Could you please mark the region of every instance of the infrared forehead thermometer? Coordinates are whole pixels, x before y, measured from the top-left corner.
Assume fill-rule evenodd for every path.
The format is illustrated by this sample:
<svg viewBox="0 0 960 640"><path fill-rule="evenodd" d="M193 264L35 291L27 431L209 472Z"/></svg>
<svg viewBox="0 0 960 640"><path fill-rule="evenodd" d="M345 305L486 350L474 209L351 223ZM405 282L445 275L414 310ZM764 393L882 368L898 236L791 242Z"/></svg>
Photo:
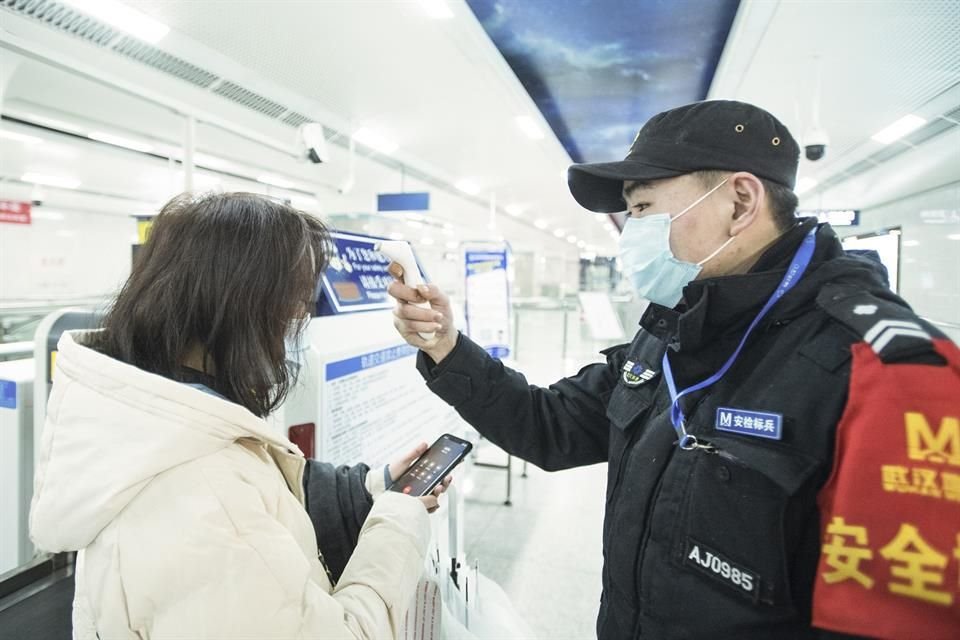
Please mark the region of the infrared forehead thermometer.
<svg viewBox="0 0 960 640"><path fill-rule="evenodd" d="M403 281L406 285L415 288L424 283L423 279L409 243L405 241L381 241L374 246L375 250L383 254L401 266L403 270ZM419 332L420 337L426 340L433 340L436 334ZM415 303L415 306L426 309L431 308L429 303Z"/></svg>

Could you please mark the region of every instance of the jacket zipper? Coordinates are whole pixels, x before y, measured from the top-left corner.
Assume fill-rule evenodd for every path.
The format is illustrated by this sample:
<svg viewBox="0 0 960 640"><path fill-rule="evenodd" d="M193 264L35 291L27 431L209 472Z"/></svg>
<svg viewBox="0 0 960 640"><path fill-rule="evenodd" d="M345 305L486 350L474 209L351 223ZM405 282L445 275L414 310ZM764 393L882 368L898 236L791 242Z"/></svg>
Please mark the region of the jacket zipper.
<svg viewBox="0 0 960 640"><path fill-rule="evenodd" d="M635 424L633 430L625 446L618 465L617 477L610 495L609 502L609 511L607 515L611 527L614 525L618 507L617 499L622 482L622 478L627 458L632 454L633 447L641 429L640 425ZM603 568L603 572L607 574L607 578L609 581L609 564L605 560ZM611 541L604 540L605 546ZM651 405L650 409L654 409ZM610 615L609 610L607 615Z"/></svg>
<svg viewBox="0 0 960 640"><path fill-rule="evenodd" d="M621 458L618 465L618 471L615 483L610 495L609 501L612 505L619 490L622 480L623 472L628 455L632 452L632 448L636 441L639 432L641 428L640 424L634 424L632 432L624 448L624 454ZM658 387L653 392L653 399L646 411L649 413L656 411L657 399L662 384L658 383ZM637 419L633 418L635 423ZM610 514L614 515L615 511Z"/></svg>
<svg viewBox="0 0 960 640"><path fill-rule="evenodd" d="M671 445L664 464L663 471L658 478L652 495L644 513L644 529L638 554L635 559L633 576L636 582L635 590L640 599L637 614L637 619L634 629L633 638L640 638L642 615L642 603L644 596L642 589L641 576L643 565L643 560L652 530L651 521L652 514L661 492L664 480L677 447ZM710 394L709 390L701 395L690 409L690 415L693 415ZM733 457L724 452L725 456Z"/></svg>
<svg viewBox="0 0 960 640"><path fill-rule="evenodd" d="M650 519L662 488L664 476L677 447L671 447L668 453L664 468L664 473L660 475L655 486L654 491L645 511L644 520L645 525L638 554L635 559L633 575L636 582L635 590L640 600L637 613L637 619L634 629L633 638L640 638L642 614L644 594L642 590L641 574L645 552L652 530Z"/></svg>

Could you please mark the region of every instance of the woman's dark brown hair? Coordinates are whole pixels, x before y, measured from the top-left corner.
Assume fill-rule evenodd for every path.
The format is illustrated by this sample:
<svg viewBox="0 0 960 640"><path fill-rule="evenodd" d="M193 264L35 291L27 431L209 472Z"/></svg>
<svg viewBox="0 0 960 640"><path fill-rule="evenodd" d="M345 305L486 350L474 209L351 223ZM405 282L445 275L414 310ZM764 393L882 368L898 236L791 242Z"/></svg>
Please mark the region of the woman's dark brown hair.
<svg viewBox="0 0 960 640"><path fill-rule="evenodd" d="M168 201L154 221L149 239L138 254L129 277L104 320L105 331L94 346L103 353L144 370L177 380L185 380L184 358L199 349L204 356L204 367L214 390L263 418L281 403L295 380L285 365L284 338L291 323L305 318L313 309L316 284L329 256L329 235L322 222L291 207L254 194L230 193L198 197L182 195ZM301 321L297 333L306 325Z"/></svg>

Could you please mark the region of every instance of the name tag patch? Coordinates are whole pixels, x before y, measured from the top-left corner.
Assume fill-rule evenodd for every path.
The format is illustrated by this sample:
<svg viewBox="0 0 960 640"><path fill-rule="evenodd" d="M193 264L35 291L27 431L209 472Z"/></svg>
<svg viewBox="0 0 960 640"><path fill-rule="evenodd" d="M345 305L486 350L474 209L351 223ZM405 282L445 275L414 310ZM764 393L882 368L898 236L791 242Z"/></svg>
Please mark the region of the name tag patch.
<svg viewBox="0 0 960 640"><path fill-rule="evenodd" d="M718 407L716 411L716 418L715 429L750 436L778 440L782 439L782 428L783 418L781 414L753 411L747 411L739 409L723 407Z"/></svg>
<svg viewBox="0 0 960 640"><path fill-rule="evenodd" d="M760 585L760 577L754 572L732 561L705 545L688 537L687 540L684 564L690 566L712 578L717 580L745 596L755 599L758 597Z"/></svg>
<svg viewBox="0 0 960 640"><path fill-rule="evenodd" d="M622 369L622 378L625 384L630 387L634 387L639 386L648 382L657 376L659 372L649 367L646 363L627 360Z"/></svg>

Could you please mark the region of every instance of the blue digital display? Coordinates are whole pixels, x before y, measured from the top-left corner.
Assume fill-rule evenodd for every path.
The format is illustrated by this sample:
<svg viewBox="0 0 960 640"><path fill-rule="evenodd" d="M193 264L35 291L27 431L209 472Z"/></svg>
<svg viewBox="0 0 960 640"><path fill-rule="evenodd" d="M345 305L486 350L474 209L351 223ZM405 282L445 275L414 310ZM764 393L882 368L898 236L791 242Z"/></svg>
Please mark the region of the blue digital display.
<svg viewBox="0 0 960 640"><path fill-rule="evenodd" d="M625 155L641 125L658 112L705 98L739 6L739 0L584 0L559 2L555 0L467 0L468 5L540 110L574 162L592 162L616 160Z"/></svg>

